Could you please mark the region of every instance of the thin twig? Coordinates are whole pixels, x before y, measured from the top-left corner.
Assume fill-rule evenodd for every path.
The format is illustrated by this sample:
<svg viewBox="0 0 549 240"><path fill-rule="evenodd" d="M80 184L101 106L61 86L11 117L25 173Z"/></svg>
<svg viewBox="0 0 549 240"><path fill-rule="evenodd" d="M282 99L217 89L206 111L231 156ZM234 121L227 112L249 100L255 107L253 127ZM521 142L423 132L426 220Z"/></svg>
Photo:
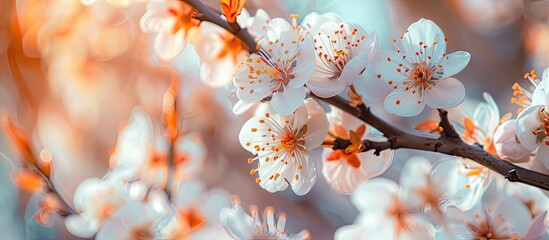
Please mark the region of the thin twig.
<svg viewBox="0 0 549 240"><path fill-rule="evenodd" d="M474 161L500 174L510 181L515 182L520 182L540 188L545 190L549 190L549 176L538 172L520 167L494 156L477 146L467 144L460 139L457 133L448 120L446 111L438 110L441 117L441 125L444 129L445 133L439 138L430 138L413 135L405 132L395 127L371 113L370 109L364 105L361 105L356 108L349 106L348 101L340 97L325 98L316 98L341 109L346 112L355 116L382 132L389 140L384 143L380 143L368 141L363 142L365 147L363 151L368 151L373 149L377 151L387 149L398 149L403 148L435 152L466 158ZM339 145L340 149L345 149L346 145Z"/></svg>
<svg viewBox="0 0 549 240"><path fill-rule="evenodd" d="M243 29L237 24L229 24L226 20L222 18L220 14L208 6L203 3L199 0L180 0L190 6L197 11L197 19L203 21L207 21L217 25L234 34L238 38L240 39L242 43L250 53L256 52L256 43L254 39L248 32Z"/></svg>

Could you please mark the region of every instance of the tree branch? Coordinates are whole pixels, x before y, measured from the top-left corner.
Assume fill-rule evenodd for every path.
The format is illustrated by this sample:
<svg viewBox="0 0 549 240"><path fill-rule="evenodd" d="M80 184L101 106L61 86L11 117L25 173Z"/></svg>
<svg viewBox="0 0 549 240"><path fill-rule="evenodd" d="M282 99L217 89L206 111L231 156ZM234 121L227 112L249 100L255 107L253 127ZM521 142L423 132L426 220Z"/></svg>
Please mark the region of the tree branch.
<svg viewBox="0 0 549 240"><path fill-rule="evenodd" d="M179 0L187 4L197 11L197 19L203 21L207 21L217 25L221 27L230 32L240 39L242 43L250 53L256 52L256 43L253 37L246 30L241 28L238 24L229 24L226 20L222 18L220 14L208 6L203 3L199 0Z"/></svg>
<svg viewBox="0 0 549 240"><path fill-rule="evenodd" d="M351 107L347 101L341 97L321 98L314 96L313 97L337 107L346 112L357 117L380 131L390 140L386 142L380 142L364 141L364 151L375 150L378 154L381 150L390 149L398 149L403 148L435 152L466 158L476 162L502 175L511 182L519 182L534 186L545 190L549 190L549 176L544 174L523 168L498 158L490 154L480 147L463 142L449 121L445 110L438 110L441 118L440 126L444 128L440 138L430 138L413 135L405 132L395 127L387 122L372 114L369 108L362 104L357 107ZM338 144L334 145L334 149L345 149L349 143L335 139Z"/></svg>
<svg viewBox="0 0 549 240"><path fill-rule="evenodd" d="M395 149L404 148L434 152L466 158L474 161L502 175L511 182L521 182L547 190L549 190L549 176L530 170L520 167L491 155L483 149L477 146L467 144L463 142L448 119L448 112L439 108L438 112L441 118L440 125L443 129L441 133L441 137L437 139L416 136L394 127L390 124L371 113L370 109L363 104L354 107L350 106L348 101L340 97L322 98L312 95L313 96L359 118L370 125L379 130L389 139L387 142L380 142L364 141L365 151L374 149L378 155L380 151L387 149ZM244 45L251 53L256 52L256 42L245 29L241 29L237 24L233 24L229 25L216 11L208 7L198 0L180 0L192 6L198 13L200 20L211 22L223 28L232 33L241 40ZM342 150L349 144L343 141L337 143Z"/></svg>

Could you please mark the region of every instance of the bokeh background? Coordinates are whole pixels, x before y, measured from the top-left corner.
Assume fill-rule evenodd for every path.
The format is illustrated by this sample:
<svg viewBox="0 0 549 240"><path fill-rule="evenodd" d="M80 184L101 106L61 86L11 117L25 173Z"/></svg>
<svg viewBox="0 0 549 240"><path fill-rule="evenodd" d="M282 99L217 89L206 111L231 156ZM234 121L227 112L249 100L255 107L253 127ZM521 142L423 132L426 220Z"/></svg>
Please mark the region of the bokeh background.
<svg viewBox="0 0 549 240"><path fill-rule="evenodd" d="M30 135L37 152L45 149L52 153L54 164L54 182L67 202L72 202L72 193L81 181L91 176L102 177L107 170L109 155L116 142L118 132L128 118L134 106L141 106L151 115L157 133L161 132L161 99L172 79L179 79L182 87L179 100L183 121L183 131L200 131L204 135L208 149L208 158L202 178L211 187L221 188L231 194L238 194L245 205L256 204L261 208L271 206L288 214L288 228L292 230L309 229L315 239L331 239L336 228L353 222L357 212L347 196L338 194L329 188L320 171L317 183L306 196L298 197L290 190L275 194L269 193L260 188L249 174L250 167L246 160L250 155L238 145L238 133L247 116L233 116L226 94L222 90L205 87L199 80L199 59L189 44L184 53L170 64L160 62L152 57L151 36L139 30L139 20L145 10L145 4L136 4L124 9L117 9L100 0L91 6L84 6L77 0L1 0L0 5L0 116L8 115ZM497 0L368 0L333 0L329 1L301 0L248 0L246 7L252 14L259 8L264 8L273 17L289 18L289 13L295 13L302 17L313 11L322 12L333 11L347 21L361 24L368 31L376 31L381 49L391 49L391 39L397 37L412 23L423 17L433 20L441 27L449 39L448 52L463 50L471 53L472 59L468 67L456 77L465 84L468 98L465 104L473 105L482 99L482 92L490 92L498 103L502 113L515 111L517 107L509 103L512 93L511 87L514 82L523 82L522 75L532 69L542 72L549 64L549 1ZM43 228L32 222L31 215L36 209L36 199L12 184L10 172L19 165L20 157L11 147L4 134L0 132L0 230L2 239L76 239L65 231L62 219L58 219L52 228ZM404 161L418 153L404 150L396 154L394 163L384 176L395 180ZM382 91L374 91L364 83L361 90L374 102L374 111L382 115ZM421 116L404 120L383 116L406 129L431 114L426 110ZM210 0L208 4L216 7L216 1Z"/></svg>

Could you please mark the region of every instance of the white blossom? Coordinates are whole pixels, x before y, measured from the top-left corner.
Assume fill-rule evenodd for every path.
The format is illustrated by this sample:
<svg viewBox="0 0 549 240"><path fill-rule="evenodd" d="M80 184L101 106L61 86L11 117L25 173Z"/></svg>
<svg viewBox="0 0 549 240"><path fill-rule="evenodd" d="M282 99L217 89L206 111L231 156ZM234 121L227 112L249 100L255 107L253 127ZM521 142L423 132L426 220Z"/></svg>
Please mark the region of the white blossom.
<svg viewBox="0 0 549 240"><path fill-rule="evenodd" d="M400 116L411 117L420 114L426 105L432 108L446 108L455 107L465 99L465 88L459 80L451 77L464 69L470 60L470 53L461 51L446 55L446 46L447 38L439 27L432 20L421 19L411 25L406 32L393 42L397 51L379 51L373 64L373 69L378 73L377 77L385 81L395 89L387 96L384 103L385 109L389 112Z"/></svg>

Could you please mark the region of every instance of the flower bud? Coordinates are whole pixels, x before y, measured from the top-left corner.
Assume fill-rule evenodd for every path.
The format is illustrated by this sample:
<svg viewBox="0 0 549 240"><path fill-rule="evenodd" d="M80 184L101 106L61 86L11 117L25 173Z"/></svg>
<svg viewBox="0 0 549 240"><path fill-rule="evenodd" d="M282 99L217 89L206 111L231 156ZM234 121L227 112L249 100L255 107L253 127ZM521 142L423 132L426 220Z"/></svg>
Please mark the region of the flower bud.
<svg viewBox="0 0 549 240"><path fill-rule="evenodd" d="M494 141L496 150L500 157L511 162L518 163L526 162L530 160L530 151L522 146L519 142L516 136L515 131L515 119L511 119L501 124L497 129L494 135Z"/></svg>

